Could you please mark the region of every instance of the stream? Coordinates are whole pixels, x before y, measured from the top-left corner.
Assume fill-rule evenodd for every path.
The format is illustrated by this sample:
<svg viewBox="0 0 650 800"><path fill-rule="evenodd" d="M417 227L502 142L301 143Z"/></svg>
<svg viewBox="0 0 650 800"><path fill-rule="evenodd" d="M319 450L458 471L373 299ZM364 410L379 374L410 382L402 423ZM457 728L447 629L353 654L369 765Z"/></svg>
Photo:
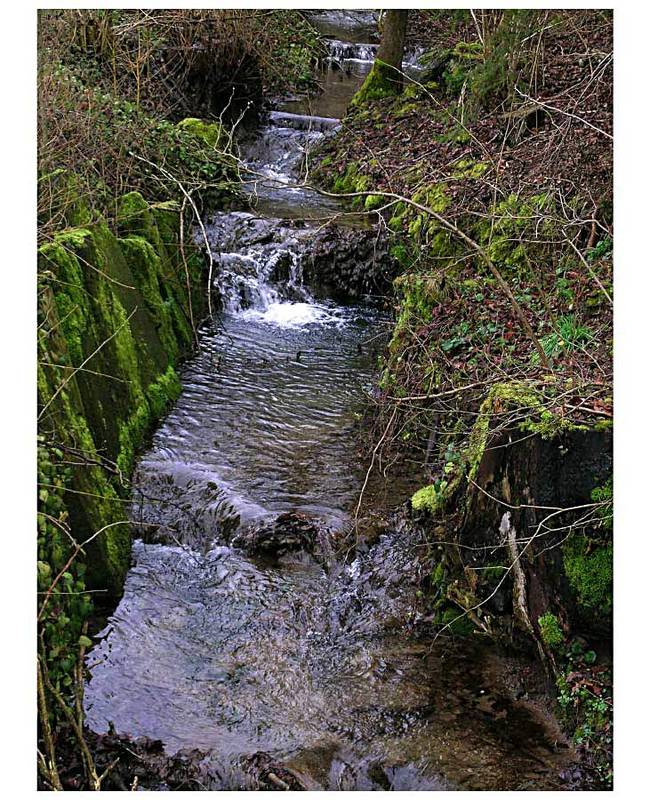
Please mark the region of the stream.
<svg viewBox="0 0 650 800"><path fill-rule="evenodd" d="M376 20L370 12L313 12L313 22L328 39L330 58L323 69L322 95L280 99L243 155L254 174L245 184L252 210L217 213L205 222L223 311L200 331L200 349L182 369L183 392L139 462L133 483L132 522L139 533L122 599L88 656L90 675L84 702L90 729L161 740L168 754L196 750L212 765L210 789L237 789L237 768L261 752L294 773L308 789L562 789L562 773L572 758L554 722L513 685L513 674L531 667L526 659L496 655L489 643L423 635L425 610L417 588L423 576L425 539L399 523L380 529L373 544L343 556L335 548L291 549L278 555L251 553L237 543L242 532L264 529L284 515L316 525L325 542L349 532L367 468L354 423L377 382L377 354L390 331L390 318L374 303L343 305L316 292L305 279L305 266L316 229L333 216L343 225L347 217L336 203L298 185L313 145L335 132L349 100L370 69L376 50ZM368 503L377 510L391 510L407 499L407 487L374 476L366 488ZM407 57L408 69L418 70L416 52Z"/></svg>

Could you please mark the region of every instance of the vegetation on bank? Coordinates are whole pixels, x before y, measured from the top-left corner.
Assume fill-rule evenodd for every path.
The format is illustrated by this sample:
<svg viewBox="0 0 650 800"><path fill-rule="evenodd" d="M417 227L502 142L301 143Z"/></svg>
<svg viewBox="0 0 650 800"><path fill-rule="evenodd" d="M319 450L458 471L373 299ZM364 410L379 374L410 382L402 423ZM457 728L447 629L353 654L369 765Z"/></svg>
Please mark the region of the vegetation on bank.
<svg viewBox="0 0 650 800"><path fill-rule="evenodd" d="M567 721L593 767L594 782L607 785L611 778L611 701L608 686L607 648L611 640L612 562L611 430L612 424L612 15L606 11L413 11L408 36L425 47L423 72L406 80L402 93L373 91L368 81L353 103L340 133L322 147L314 174L330 191L348 196L353 210L381 215L403 272L395 282L398 315L383 372L377 427L381 446L375 462L390 461L405 451L425 464L430 480L412 496L412 511L430 526L440 561L430 580L433 609L442 630L476 630L501 638L532 641L559 684ZM593 664L570 655L585 637L598 642L603 654Z"/></svg>
<svg viewBox="0 0 650 800"><path fill-rule="evenodd" d="M226 10L160 10L149 12L130 10L46 10L39 14L38 127L39 193L39 231L42 236L67 224L58 211L58 197L48 178L62 169L74 175L77 193L92 210L113 221L119 198L129 191L140 190L149 201L183 199L178 183L200 196L209 187L208 205L220 204L232 194L233 160L227 157L230 127L268 92L309 86L320 53L318 36L298 12ZM176 124L189 117L223 125L224 136L217 142L194 136L192 128Z"/></svg>
<svg viewBox="0 0 650 800"><path fill-rule="evenodd" d="M237 202L238 164L232 153L232 127L265 92L309 85L318 55L318 37L298 12L212 11L47 10L39 13L38 130L38 483L38 630L39 779L43 788L100 788L102 781L84 737L82 700L85 652L93 610L119 598L130 557L129 482L138 448L181 390L176 367L194 345L197 326L209 305L208 269L188 233L199 214ZM80 755L81 765L60 756L72 748Z"/></svg>

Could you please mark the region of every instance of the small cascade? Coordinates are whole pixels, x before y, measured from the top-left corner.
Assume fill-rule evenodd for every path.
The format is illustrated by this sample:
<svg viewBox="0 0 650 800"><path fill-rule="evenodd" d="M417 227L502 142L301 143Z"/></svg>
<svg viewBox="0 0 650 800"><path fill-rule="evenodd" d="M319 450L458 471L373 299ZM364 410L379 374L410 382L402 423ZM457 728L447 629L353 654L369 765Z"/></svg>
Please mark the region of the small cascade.
<svg viewBox="0 0 650 800"><path fill-rule="evenodd" d="M279 119L271 117L269 125L263 127L259 132L257 137L246 147L246 159L251 166L259 171L273 171L276 175L280 173L289 175L298 168L306 152L313 147L322 139L323 133L312 128L304 130L296 127L284 127L279 124Z"/></svg>
<svg viewBox="0 0 650 800"><path fill-rule="evenodd" d="M372 62L376 56L378 47L377 44L343 42L337 39L329 39L326 43L329 53L329 60L343 69L345 61Z"/></svg>
<svg viewBox="0 0 650 800"><path fill-rule="evenodd" d="M309 228L294 228L277 220L260 218L245 212L230 212L216 215L208 228L208 238L217 270L215 286L219 294L223 311L228 315L269 323L281 327L298 327L310 324L327 322L338 325L342 320L329 305L316 302L304 281L305 260L310 256L310 245L314 232Z"/></svg>
<svg viewBox="0 0 650 800"><path fill-rule="evenodd" d="M246 310L267 311L273 306L285 301L309 302L312 297L303 284L302 269L302 256L304 246L300 232L244 212L234 212L216 215L209 229L209 239L214 258L218 266L215 284L221 299L223 311L229 314L236 314Z"/></svg>

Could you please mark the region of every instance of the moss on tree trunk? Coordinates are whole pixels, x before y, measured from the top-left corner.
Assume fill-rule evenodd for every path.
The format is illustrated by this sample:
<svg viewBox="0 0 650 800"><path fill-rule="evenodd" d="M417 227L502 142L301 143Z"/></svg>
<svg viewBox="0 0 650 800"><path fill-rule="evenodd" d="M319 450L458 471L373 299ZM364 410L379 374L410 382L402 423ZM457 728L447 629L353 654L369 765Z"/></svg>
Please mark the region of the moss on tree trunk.
<svg viewBox="0 0 650 800"><path fill-rule="evenodd" d="M407 24L408 20L408 10L387 10L385 18L381 41L372 69L361 87L352 100L352 106L358 106L370 101L400 94L403 87L402 65Z"/></svg>

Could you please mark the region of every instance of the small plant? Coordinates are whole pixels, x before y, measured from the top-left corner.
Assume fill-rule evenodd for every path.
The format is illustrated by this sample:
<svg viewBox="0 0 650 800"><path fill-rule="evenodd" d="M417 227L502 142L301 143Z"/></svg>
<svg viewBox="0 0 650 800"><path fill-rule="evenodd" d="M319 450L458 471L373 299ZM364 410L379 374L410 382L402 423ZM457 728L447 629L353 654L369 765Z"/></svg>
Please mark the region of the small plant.
<svg viewBox="0 0 650 800"><path fill-rule="evenodd" d="M468 343L470 331L470 326L468 322L463 322L455 328L453 334L450 338L443 340L440 345L441 349L445 352L450 352Z"/></svg>
<svg viewBox="0 0 650 800"><path fill-rule="evenodd" d="M613 242L611 238L607 237L598 242L595 247L588 251L587 256L587 260L592 262L611 255L613 247Z"/></svg>
<svg viewBox="0 0 650 800"><path fill-rule="evenodd" d="M596 782L596 788L611 789L613 777L612 768L612 744L613 740L612 721L611 672L605 665L597 665L597 654L592 650L585 651L583 646L575 639L565 651L567 661L563 671L557 679L558 701L564 723L572 733L572 737L579 750L587 756L586 764Z"/></svg>
<svg viewBox="0 0 650 800"><path fill-rule="evenodd" d="M552 612L547 612L538 619L538 623L542 640L547 647L552 650L557 650L564 643L564 636L557 617Z"/></svg>
<svg viewBox="0 0 650 800"><path fill-rule="evenodd" d="M574 315L565 315L558 319L555 331L540 338L540 343L544 352L548 358L553 358L562 353L569 353L574 351L583 344L589 343L593 338L593 332L586 326L577 323ZM534 353L532 357L532 363L539 363L539 353Z"/></svg>

